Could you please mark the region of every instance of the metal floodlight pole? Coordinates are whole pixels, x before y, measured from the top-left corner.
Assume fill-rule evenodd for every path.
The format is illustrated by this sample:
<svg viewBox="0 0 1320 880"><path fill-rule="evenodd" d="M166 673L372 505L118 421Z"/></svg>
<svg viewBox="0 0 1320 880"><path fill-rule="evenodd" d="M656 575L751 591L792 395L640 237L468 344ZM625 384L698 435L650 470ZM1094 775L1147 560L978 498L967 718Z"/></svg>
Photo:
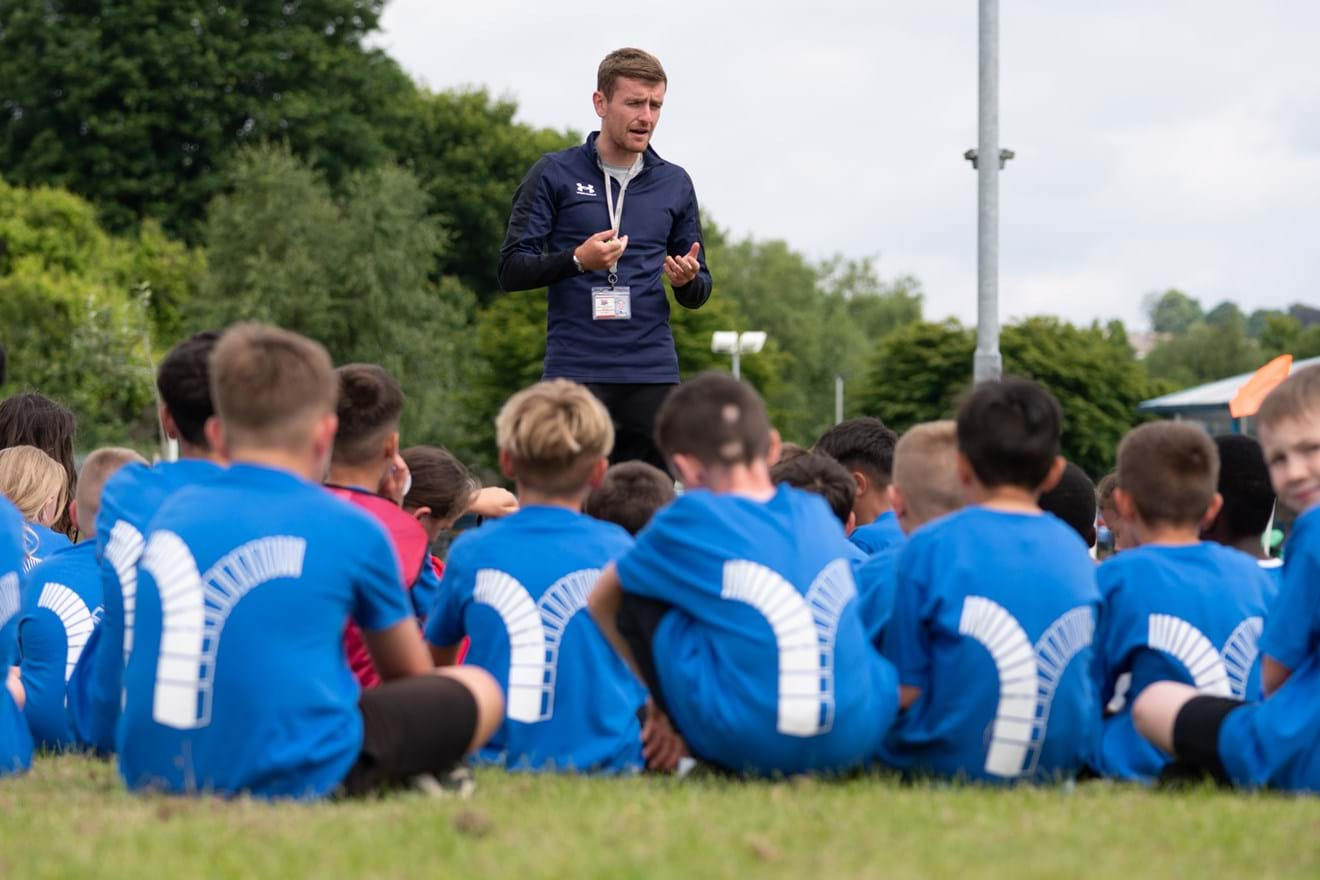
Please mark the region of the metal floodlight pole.
<svg viewBox="0 0 1320 880"><path fill-rule="evenodd" d="M1002 373L1002 359L999 347L1000 330L998 300L998 178L1003 163L1013 154L1000 152L998 126L998 0L979 0L979 137L975 163L978 174L978 314L977 345L974 360L974 381L979 382L999 379Z"/></svg>
<svg viewBox="0 0 1320 880"><path fill-rule="evenodd" d="M844 376L836 374L835 379L835 424L840 424L843 420L844 404Z"/></svg>
<svg viewBox="0 0 1320 880"><path fill-rule="evenodd" d="M735 380L740 380L740 362L741 344L735 346L732 353L732 374Z"/></svg>

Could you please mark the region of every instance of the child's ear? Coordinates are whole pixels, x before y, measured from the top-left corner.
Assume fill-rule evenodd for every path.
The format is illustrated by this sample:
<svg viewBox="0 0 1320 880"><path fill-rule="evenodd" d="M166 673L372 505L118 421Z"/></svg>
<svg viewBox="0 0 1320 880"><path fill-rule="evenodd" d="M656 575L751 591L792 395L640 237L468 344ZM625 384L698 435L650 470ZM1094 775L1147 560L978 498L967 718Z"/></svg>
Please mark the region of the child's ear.
<svg viewBox="0 0 1320 880"><path fill-rule="evenodd" d="M609 462L607 458L601 456L593 465L588 477L588 484L591 489L599 488L604 479L605 474L609 467Z"/></svg>
<svg viewBox="0 0 1320 880"><path fill-rule="evenodd" d="M213 415L207 419L204 425L204 432L209 448L217 455L225 459L230 458L227 446L223 424L219 418Z"/></svg>
<svg viewBox="0 0 1320 880"><path fill-rule="evenodd" d="M846 522L844 526L845 535L850 537L856 529L856 515L855 511L850 511Z"/></svg>
<svg viewBox="0 0 1320 880"><path fill-rule="evenodd" d="M68 509L71 524L74 530L81 532L83 530L79 522L78 515L78 507L76 499L70 502Z"/></svg>
<svg viewBox="0 0 1320 880"><path fill-rule="evenodd" d="M1039 494L1043 494L1052 490L1056 487L1062 478L1067 466L1067 462L1065 458L1057 455L1045 478L1037 490Z"/></svg>
<svg viewBox="0 0 1320 880"><path fill-rule="evenodd" d="M1135 504L1131 496L1125 489L1115 487L1113 494L1113 504L1121 520L1131 522L1137 518Z"/></svg>
<svg viewBox="0 0 1320 880"><path fill-rule="evenodd" d="M506 450L500 450L498 455L501 473L507 479L516 480L516 476L514 462L512 455Z"/></svg>
<svg viewBox="0 0 1320 880"><path fill-rule="evenodd" d="M390 434L386 439L383 451L385 459L392 463L399 450L399 433L396 431Z"/></svg>
<svg viewBox="0 0 1320 880"><path fill-rule="evenodd" d="M175 440L178 440L180 436L176 423L169 409L163 403L159 408L159 417L162 428L167 438Z"/></svg>
<svg viewBox="0 0 1320 880"><path fill-rule="evenodd" d="M682 453L675 453L672 458L674 469L677 473L679 480L685 488L701 488L704 484L704 469L697 459Z"/></svg>
<svg viewBox="0 0 1320 880"><path fill-rule="evenodd" d="M902 492L896 484L892 484L886 489L891 507L897 518L903 519L907 513L905 499Z"/></svg>
<svg viewBox="0 0 1320 880"><path fill-rule="evenodd" d="M432 511L430 507L422 506L415 509L410 512L413 517L419 521L426 517L432 516Z"/></svg>
<svg viewBox="0 0 1320 880"><path fill-rule="evenodd" d="M856 487L856 498L860 499L864 495L871 490L872 484L867 475L860 471L853 471L852 474Z"/></svg>
<svg viewBox="0 0 1320 880"><path fill-rule="evenodd" d="M780 433L776 428L771 428L769 435L769 446L766 458L768 467L772 467L779 462L782 452L782 438Z"/></svg>
<svg viewBox="0 0 1320 880"><path fill-rule="evenodd" d="M1216 492L1213 496L1200 522L1200 532L1203 534L1211 529L1223 508L1223 498L1221 494Z"/></svg>
<svg viewBox="0 0 1320 880"><path fill-rule="evenodd" d="M960 451L956 453L956 471L960 485L966 490L970 489L975 486L977 481L974 470L969 461L963 453Z"/></svg>

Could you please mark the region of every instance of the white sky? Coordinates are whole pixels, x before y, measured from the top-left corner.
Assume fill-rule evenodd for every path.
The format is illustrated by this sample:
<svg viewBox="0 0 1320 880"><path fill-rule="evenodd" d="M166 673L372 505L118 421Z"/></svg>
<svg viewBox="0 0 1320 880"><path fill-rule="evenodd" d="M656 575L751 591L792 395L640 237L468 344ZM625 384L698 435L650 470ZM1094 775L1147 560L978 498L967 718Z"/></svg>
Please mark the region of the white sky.
<svg viewBox="0 0 1320 880"><path fill-rule="evenodd" d="M665 109L653 143L662 156L688 169L707 213L737 236L780 238L811 256L875 256L882 277L913 273L926 288L926 316L974 320L976 285L976 175L962 155L977 139L977 5L973 0L761 2L570 3L529 0L486 0L479 4L392 0L379 41L416 79L435 89L477 84L518 101L521 119L536 125L592 131L595 67L610 49L633 44L659 55L670 79ZM1001 4L1001 142L1018 154L1001 177L1001 309L1005 318L1050 313L1075 321L1114 317L1144 327L1143 295L1177 285L1210 307L1227 297L1250 309L1320 302L1320 222L1320 4L1300 0L1112 2L1005 0Z"/></svg>

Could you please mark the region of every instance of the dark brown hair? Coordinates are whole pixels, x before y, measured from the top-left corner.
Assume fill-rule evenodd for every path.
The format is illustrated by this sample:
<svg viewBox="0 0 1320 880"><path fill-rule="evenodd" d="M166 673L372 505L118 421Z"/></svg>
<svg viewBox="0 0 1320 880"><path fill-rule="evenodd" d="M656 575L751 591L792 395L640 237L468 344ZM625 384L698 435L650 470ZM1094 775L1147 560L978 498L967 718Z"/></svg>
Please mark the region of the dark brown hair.
<svg viewBox="0 0 1320 880"><path fill-rule="evenodd" d="M754 389L726 374L712 371L702 373L672 390L657 412L655 433L656 445L670 459L676 454L686 454L709 466L749 464L768 455L770 441L770 425L765 405Z"/></svg>
<svg viewBox="0 0 1320 880"><path fill-rule="evenodd" d="M667 474L650 464L639 461L630 461L613 465L607 471L601 485L592 491L584 505L584 512L591 517L620 525L631 534L637 535L658 510L675 499L674 480Z"/></svg>
<svg viewBox="0 0 1320 880"><path fill-rule="evenodd" d="M337 367L338 391L337 411L338 425L332 455L332 462L351 466L363 465L379 455L381 444L387 435L397 430L404 403L404 395L397 381L382 366L365 363L352 363Z"/></svg>
<svg viewBox="0 0 1320 880"><path fill-rule="evenodd" d="M1203 428L1184 422L1160 421L1143 425L1129 432L1121 441L1118 451L1117 486L1129 494L1139 516L1147 524L1194 525L1203 517L1217 490L1219 462L1216 446Z"/></svg>
<svg viewBox="0 0 1320 880"><path fill-rule="evenodd" d="M609 53L598 66L597 89L602 92L607 100L612 98L616 82L620 78L627 78L649 83L667 83L667 77L659 59L641 49L631 48L622 48Z"/></svg>
<svg viewBox="0 0 1320 880"><path fill-rule="evenodd" d="M415 446L403 450L400 454L407 465L412 478L412 484L402 504L408 511L427 506L436 519L453 521L467 511L475 494L481 487L480 481L466 466L446 449L429 446Z"/></svg>
<svg viewBox="0 0 1320 880"><path fill-rule="evenodd" d="M52 526L53 530L66 534L71 534L72 525L68 512L68 502L76 493L77 479L74 455L74 443L76 423L73 413L61 404L39 393L29 392L11 396L0 403L0 449L23 445L35 446L59 463L66 473L68 491L64 504Z"/></svg>
<svg viewBox="0 0 1320 880"><path fill-rule="evenodd" d="M771 468L770 477L776 485L786 483L791 486L822 496L841 523L846 524L852 511L856 493L856 483L851 474L841 463L829 456L818 452L806 452L781 461Z"/></svg>

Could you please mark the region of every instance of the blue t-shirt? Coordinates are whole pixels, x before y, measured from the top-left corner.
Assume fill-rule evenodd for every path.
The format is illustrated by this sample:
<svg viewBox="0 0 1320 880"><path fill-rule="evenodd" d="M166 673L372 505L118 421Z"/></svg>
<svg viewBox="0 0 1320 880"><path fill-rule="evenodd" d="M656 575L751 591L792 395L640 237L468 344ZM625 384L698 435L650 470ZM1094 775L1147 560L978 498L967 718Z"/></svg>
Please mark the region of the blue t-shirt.
<svg viewBox="0 0 1320 880"><path fill-rule="evenodd" d="M96 555L101 573L103 616L82 654L68 690L68 716L73 735L79 743L106 755L114 751L115 731L121 708L123 667L131 650L137 587L137 568L148 524L165 500L184 486L207 481L223 471L218 465L204 459L186 459L149 466L133 462L118 469L105 484L96 521Z"/></svg>
<svg viewBox="0 0 1320 880"><path fill-rule="evenodd" d="M117 733L120 772L129 788L282 797L316 797L332 792L352 767L361 749L363 726L357 704L359 689L346 660L341 639L350 616L366 632L387 629L411 617L393 546L380 524L366 513L289 472L237 463L210 481L176 491L153 518L139 565L133 649L124 674L125 705Z"/></svg>
<svg viewBox="0 0 1320 880"><path fill-rule="evenodd" d="M914 531L898 561L894 616L886 632L884 653L895 662L903 685L920 688L920 697L899 718L881 753L885 762L911 773L1001 782L1019 779L1049 780L1074 774L1092 756L1100 728L1100 709L1092 678L1092 644L1100 598L1088 549L1075 531L1052 515L1002 512L971 506Z"/></svg>
<svg viewBox="0 0 1320 880"><path fill-rule="evenodd" d="M869 524L857 527L850 537L851 542L870 556L893 544L902 542L905 538L896 514L891 510L881 514L876 520Z"/></svg>
<svg viewBox="0 0 1320 880"><path fill-rule="evenodd" d="M66 535L56 532L44 525L28 522L27 528L33 540L27 548L28 555L24 565L25 570L30 570L52 555L71 546L71 542Z"/></svg>
<svg viewBox="0 0 1320 880"><path fill-rule="evenodd" d="M885 630L892 619L896 586L896 568L898 560L906 544L906 536L877 552L855 570L859 609L868 638L877 651L882 649Z"/></svg>
<svg viewBox="0 0 1320 880"><path fill-rule="evenodd" d="M768 502L702 490L689 491L655 516L617 566L624 591L673 605L654 632L652 652L660 685L673 720L695 755L731 770L766 775L845 770L869 759L892 721L897 707L897 682L893 670L868 643L858 607L848 544L840 524L821 497L782 485Z"/></svg>
<svg viewBox="0 0 1320 880"><path fill-rule="evenodd" d="M1154 780L1170 758L1138 734L1132 720L1131 705L1150 683L1165 680L1195 685L1202 693L1251 701L1261 697L1257 644L1266 618L1269 577L1251 556L1214 542L1182 546L1141 546L1113 556L1100 566L1097 577L1104 603L1096 640L1096 665L1101 701L1109 706L1122 680L1127 684L1116 713L1105 719L1097 768L1103 775L1130 780Z"/></svg>
<svg viewBox="0 0 1320 880"><path fill-rule="evenodd" d="M1260 651L1292 671L1320 647L1320 505L1316 505L1298 517L1287 543L1283 573L1283 585L1268 618L1260 643Z"/></svg>
<svg viewBox="0 0 1320 880"><path fill-rule="evenodd" d="M587 599L603 568L632 547L632 539L624 529L562 508L531 506L461 535L450 550L441 587L441 599L427 620L426 637L432 644L448 648L471 636L465 663L486 669L498 680L506 695L506 720L479 754L478 759L518 769L542 769L608 773L639 770L643 767L638 713L647 695L586 610Z"/></svg>
<svg viewBox="0 0 1320 880"><path fill-rule="evenodd" d="M26 554L24 534L25 524L19 511L5 497L0 497L0 674L7 676L9 668L17 660L16 629L15 622L21 607L21 582ZM28 725L4 683L0 681L0 777L28 769L31 764L33 745Z"/></svg>
<svg viewBox="0 0 1320 880"><path fill-rule="evenodd" d="M26 694L24 712L36 743L45 749L62 750L77 745L70 726L66 709L67 688L76 687L73 680L82 654L99 622L102 611L102 589L95 542L89 540L55 553L29 572L23 591L23 603L18 625L22 681Z"/></svg>
<svg viewBox="0 0 1320 880"><path fill-rule="evenodd" d="M1285 684L1263 702L1248 704L1229 713L1220 729L1218 748L1221 760L1232 781L1242 787L1269 787L1286 790L1320 793L1320 684L1320 652L1313 653L1294 669Z"/></svg>
<svg viewBox="0 0 1320 880"><path fill-rule="evenodd" d="M1268 576L1271 588L1267 596L1267 607L1272 609L1283 586L1283 560L1278 558L1257 559L1257 564Z"/></svg>

